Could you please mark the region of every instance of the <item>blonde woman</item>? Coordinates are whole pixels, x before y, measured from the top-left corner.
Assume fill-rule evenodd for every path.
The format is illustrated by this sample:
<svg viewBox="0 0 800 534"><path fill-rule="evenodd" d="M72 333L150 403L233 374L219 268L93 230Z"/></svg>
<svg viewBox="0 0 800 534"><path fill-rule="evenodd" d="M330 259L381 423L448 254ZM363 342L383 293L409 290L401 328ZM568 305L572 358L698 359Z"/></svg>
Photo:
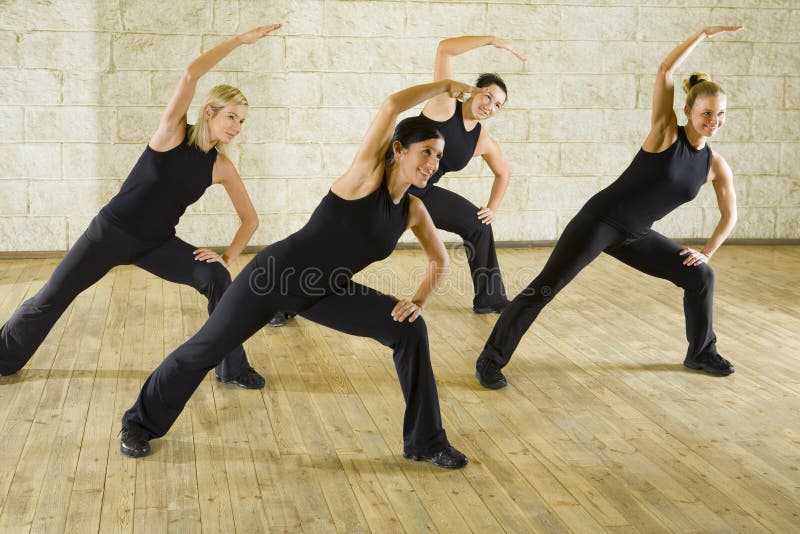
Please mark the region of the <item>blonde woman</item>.
<svg viewBox="0 0 800 534"><path fill-rule="evenodd" d="M727 101L725 92L706 75L695 73L683 84L687 94L684 110L687 122L681 126L673 109L674 95L673 73L699 43L719 33L739 30L742 26L714 26L702 29L672 50L659 66L654 89L650 131L635 159L617 180L590 199L566 227L542 271L511 303L501 315L476 363L476 376L483 387L498 389L506 386L506 379L500 369L507 365L520 340L544 307L587 265L603 252L644 273L668 280L685 291L683 298L688 348L683 364L688 368L722 376L734 373L734 366L717 352L712 322L714 275L707 262L733 229L737 213L732 171L722 156L708 147L708 141L724 124ZM702 186L710 183L714 187L720 212L720 220L711 237L700 251L683 246L652 230L653 223L697 195Z"/></svg>
<svg viewBox="0 0 800 534"><path fill-rule="evenodd" d="M0 330L0 375L14 374L28 362L58 319L77 295L100 279L114 266L128 264L136 265L166 280L192 286L208 298L208 312L212 311L232 281L227 267L241 252L258 226L258 218L241 178L222 150L240 131L247 114L248 102L238 89L225 85L214 87L202 107L195 125L188 125L186 116L200 78L238 46L254 43L279 28L279 23L246 32L200 55L185 69L152 137L118 194L104 207L60 263L42 289L18 309ZM242 223L224 254L192 246L175 236L175 227L187 207L199 199L211 184L223 184ZM238 346L229 351L215 370L220 381L252 389L262 388L266 382L249 364L242 347Z"/></svg>

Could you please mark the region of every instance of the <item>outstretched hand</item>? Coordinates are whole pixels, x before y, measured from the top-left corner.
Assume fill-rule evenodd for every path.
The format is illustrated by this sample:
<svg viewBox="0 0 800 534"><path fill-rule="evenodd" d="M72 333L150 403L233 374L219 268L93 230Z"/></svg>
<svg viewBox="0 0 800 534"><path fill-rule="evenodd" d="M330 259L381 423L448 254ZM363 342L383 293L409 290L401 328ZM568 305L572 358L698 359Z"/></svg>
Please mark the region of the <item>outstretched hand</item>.
<svg viewBox="0 0 800 534"><path fill-rule="evenodd" d="M737 25L730 26L711 26L704 28L704 32L707 38L710 38L719 33L730 32L734 33L740 31L745 26Z"/></svg>
<svg viewBox="0 0 800 534"><path fill-rule="evenodd" d="M527 59L515 49L511 45L509 42L504 39L499 38L495 37L491 44L497 48L506 49L518 58L519 60L524 61Z"/></svg>
<svg viewBox="0 0 800 534"><path fill-rule="evenodd" d="M251 44L268 35L272 32L282 27L282 24L278 23L277 24L273 24L257 27L249 31L244 33L239 36L240 41L244 44Z"/></svg>

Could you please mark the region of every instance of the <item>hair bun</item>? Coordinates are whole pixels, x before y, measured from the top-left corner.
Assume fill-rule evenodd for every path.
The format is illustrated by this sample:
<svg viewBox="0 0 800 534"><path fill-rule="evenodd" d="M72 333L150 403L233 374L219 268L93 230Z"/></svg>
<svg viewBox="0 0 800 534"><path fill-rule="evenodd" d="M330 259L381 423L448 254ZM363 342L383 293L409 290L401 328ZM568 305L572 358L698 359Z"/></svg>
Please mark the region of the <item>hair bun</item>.
<svg viewBox="0 0 800 534"><path fill-rule="evenodd" d="M689 92L693 86L703 82L711 82L711 77L707 73L693 72L689 77L683 81L682 87L685 93Z"/></svg>

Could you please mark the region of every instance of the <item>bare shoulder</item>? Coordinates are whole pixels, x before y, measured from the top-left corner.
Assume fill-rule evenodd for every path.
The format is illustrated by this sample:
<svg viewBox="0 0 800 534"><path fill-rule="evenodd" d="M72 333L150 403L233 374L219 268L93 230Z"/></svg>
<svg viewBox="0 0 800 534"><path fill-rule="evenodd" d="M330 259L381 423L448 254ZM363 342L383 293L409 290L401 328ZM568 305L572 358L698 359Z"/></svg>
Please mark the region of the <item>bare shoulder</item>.
<svg viewBox="0 0 800 534"><path fill-rule="evenodd" d="M188 133L186 127L185 116L179 121L168 122L162 120L154 133L151 137L148 143L151 149L160 152L166 152L178 146L184 139Z"/></svg>
<svg viewBox="0 0 800 534"><path fill-rule="evenodd" d="M354 161L345 173L335 180L331 187L331 191L338 196L346 200L355 200L367 196L376 190L380 185L383 178L384 170L384 166L383 162L367 161Z"/></svg>
<svg viewBox="0 0 800 534"><path fill-rule="evenodd" d="M212 171L212 183L222 183L228 180L233 179L240 178L233 162L224 153L218 153Z"/></svg>
<svg viewBox="0 0 800 534"><path fill-rule="evenodd" d="M731 168L723 156L716 151L712 151L712 156L711 173L710 179L713 180L729 181L733 179L733 173Z"/></svg>
<svg viewBox="0 0 800 534"><path fill-rule="evenodd" d="M491 135L485 125L481 124L481 128L476 146L475 152L473 156L481 156L489 153L493 153L499 150L499 145L495 139Z"/></svg>
<svg viewBox="0 0 800 534"><path fill-rule="evenodd" d="M423 221L427 211L423 202L417 197L415 195L409 194L409 211L408 226L412 227L416 226Z"/></svg>
<svg viewBox="0 0 800 534"><path fill-rule="evenodd" d="M438 122L444 122L452 117L456 109L456 100L451 97L447 94L443 94L430 99L425 105L422 112L425 117Z"/></svg>

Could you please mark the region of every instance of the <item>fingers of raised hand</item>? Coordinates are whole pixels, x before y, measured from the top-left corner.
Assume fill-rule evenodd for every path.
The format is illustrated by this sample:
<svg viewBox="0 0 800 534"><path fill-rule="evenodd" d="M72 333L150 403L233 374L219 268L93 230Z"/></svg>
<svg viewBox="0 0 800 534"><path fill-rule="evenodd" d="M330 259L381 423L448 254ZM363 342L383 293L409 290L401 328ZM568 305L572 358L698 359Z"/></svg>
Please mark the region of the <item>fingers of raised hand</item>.
<svg viewBox="0 0 800 534"><path fill-rule="evenodd" d="M744 28L740 25L731 25L729 26L712 26L705 29L706 33L709 38L719 33L728 32L737 32Z"/></svg>
<svg viewBox="0 0 800 534"><path fill-rule="evenodd" d="M267 26L262 26L260 29L262 33L263 37L264 36L282 27L282 23L274 23L276 24L265 25Z"/></svg>

